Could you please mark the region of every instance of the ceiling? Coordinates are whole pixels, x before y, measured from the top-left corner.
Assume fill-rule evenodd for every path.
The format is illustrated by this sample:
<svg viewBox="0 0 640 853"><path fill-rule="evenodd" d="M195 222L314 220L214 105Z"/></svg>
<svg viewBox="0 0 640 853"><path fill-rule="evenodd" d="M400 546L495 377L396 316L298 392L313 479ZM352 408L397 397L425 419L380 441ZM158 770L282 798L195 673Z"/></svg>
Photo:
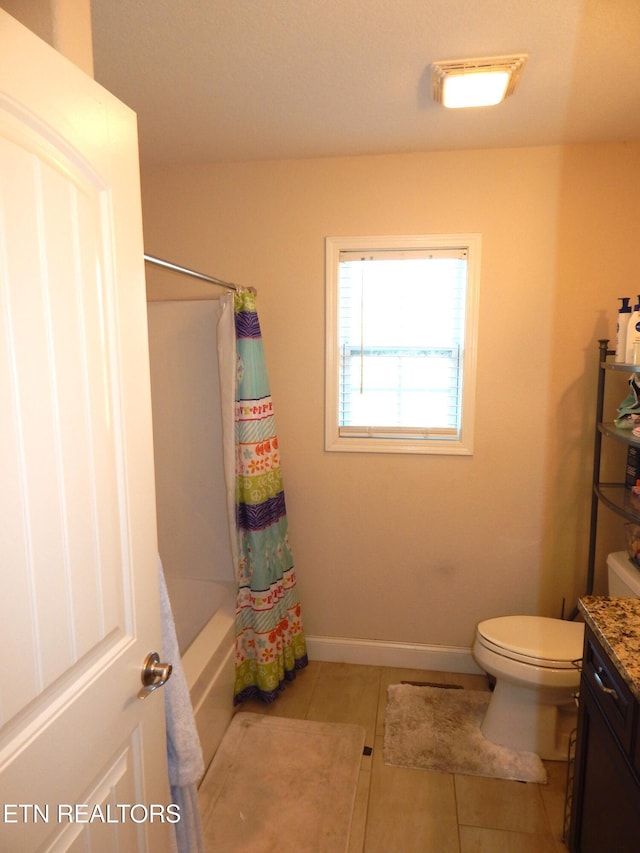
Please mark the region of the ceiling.
<svg viewBox="0 0 640 853"><path fill-rule="evenodd" d="M138 113L142 164L320 157L418 151L640 140L640 0L132 0L91 0L96 79ZM434 61L518 53L529 54L517 91L501 105L484 109L448 110L432 101L430 65Z"/></svg>

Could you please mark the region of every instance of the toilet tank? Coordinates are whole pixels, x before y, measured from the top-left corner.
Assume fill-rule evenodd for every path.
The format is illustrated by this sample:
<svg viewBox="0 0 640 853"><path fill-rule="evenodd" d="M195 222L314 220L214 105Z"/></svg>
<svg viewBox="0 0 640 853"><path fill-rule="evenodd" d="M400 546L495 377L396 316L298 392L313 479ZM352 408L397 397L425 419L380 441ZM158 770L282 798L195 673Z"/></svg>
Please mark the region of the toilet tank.
<svg viewBox="0 0 640 853"><path fill-rule="evenodd" d="M636 568L631 562L626 551L622 551L609 554L607 558L608 576L608 595L615 597L640 598L640 569Z"/></svg>

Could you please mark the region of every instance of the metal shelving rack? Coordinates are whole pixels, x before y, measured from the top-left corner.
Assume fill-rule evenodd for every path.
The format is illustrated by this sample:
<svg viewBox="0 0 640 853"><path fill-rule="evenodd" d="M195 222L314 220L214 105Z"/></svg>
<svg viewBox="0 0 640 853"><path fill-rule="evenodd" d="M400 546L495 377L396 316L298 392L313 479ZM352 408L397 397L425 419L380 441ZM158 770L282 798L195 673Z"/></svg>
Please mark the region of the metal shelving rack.
<svg viewBox="0 0 640 853"><path fill-rule="evenodd" d="M605 483L600 481L600 474L603 437L629 445L640 446L640 437L633 436L631 429L620 429L612 422L603 421L605 391L607 371L621 371L629 374L640 373L640 366L616 362L608 360L615 355L615 350L609 349L609 339L599 339L599 364L597 388L591 505L590 530L588 557L586 594L593 594L599 504L601 503L626 520L640 524L640 501L624 483ZM568 842L571 817L576 752L577 730L571 732L568 746L563 833L562 840ZM582 659L573 662L578 669L582 670ZM578 613L577 606L570 618L575 619ZM579 705L580 692L574 697Z"/></svg>
<svg viewBox="0 0 640 853"><path fill-rule="evenodd" d="M603 436L626 444L640 446L640 439L632 435L632 431L617 428L614 423L604 423L603 418L604 397L607 371L620 371L628 373L640 373L640 366L610 361L608 358L615 355L615 350L609 349L609 339L598 340L600 353L596 405L596 427L595 431L590 528L587 574L587 585L586 594L593 594L598 515L599 503L603 504L617 514L631 522L640 523L640 503L623 483L604 483L600 481L600 471Z"/></svg>

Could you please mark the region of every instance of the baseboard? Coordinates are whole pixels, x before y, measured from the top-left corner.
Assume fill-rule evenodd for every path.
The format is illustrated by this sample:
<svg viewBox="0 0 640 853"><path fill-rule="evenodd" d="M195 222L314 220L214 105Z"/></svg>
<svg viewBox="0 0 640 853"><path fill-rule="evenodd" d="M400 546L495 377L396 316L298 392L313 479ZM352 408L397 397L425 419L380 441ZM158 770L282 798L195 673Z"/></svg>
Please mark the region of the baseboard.
<svg viewBox="0 0 640 853"><path fill-rule="evenodd" d="M306 636L307 650L310 659L322 661L397 667L461 673L479 674L483 672L474 661L469 647L435 646L373 640L310 636Z"/></svg>

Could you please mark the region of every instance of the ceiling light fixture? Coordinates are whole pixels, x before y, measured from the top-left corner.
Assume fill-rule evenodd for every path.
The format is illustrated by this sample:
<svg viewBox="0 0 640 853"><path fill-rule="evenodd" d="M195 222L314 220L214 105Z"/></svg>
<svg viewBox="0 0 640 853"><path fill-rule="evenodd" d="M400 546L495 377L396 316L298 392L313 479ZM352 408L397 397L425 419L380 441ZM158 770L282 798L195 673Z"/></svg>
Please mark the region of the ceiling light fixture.
<svg viewBox="0 0 640 853"><path fill-rule="evenodd" d="M432 74L433 96L436 101L450 108L489 106L497 104L513 93L527 58L526 54L435 62L432 65Z"/></svg>

